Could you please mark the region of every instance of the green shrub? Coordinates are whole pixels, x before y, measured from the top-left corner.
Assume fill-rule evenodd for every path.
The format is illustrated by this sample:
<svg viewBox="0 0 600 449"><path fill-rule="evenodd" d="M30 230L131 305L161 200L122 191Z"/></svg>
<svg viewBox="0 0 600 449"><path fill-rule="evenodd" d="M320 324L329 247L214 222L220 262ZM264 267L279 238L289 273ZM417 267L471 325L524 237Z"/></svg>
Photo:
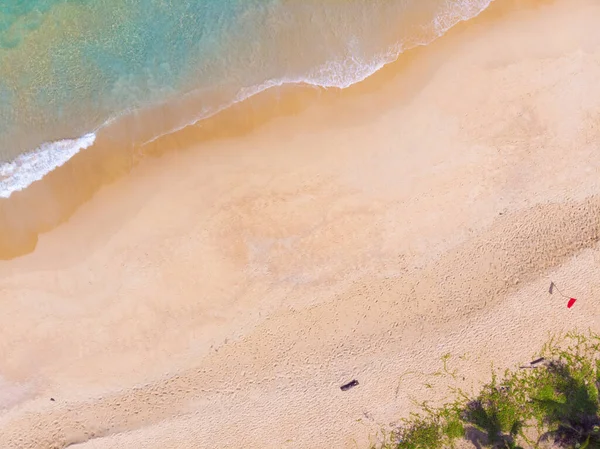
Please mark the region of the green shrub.
<svg viewBox="0 0 600 449"><path fill-rule="evenodd" d="M458 389L460 400L437 409L424 408L421 414L412 415L393 435L391 449L439 449L445 447L452 447L457 440L477 435L477 443L480 447L517 449L522 446L536 448L544 441L553 442L557 447L580 449L600 449L600 408L599 399L600 377L600 336L593 334L585 335L571 333L549 342L542 351L545 361L529 369L509 370L505 372L501 383L494 374L490 383L483 386L477 397L471 397ZM446 368L447 358L443 361Z"/></svg>

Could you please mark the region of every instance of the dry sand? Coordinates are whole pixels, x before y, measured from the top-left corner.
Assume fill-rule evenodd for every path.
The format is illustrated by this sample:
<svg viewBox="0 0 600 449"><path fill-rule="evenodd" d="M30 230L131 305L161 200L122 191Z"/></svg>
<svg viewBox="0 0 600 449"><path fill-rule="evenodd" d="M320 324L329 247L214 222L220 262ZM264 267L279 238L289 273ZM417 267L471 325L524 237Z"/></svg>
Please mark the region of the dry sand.
<svg viewBox="0 0 600 449"><path fill-rule="evenodd" d="M442 368L441 356L451 353L449 365L460 373L459 385L472 389L490 377L490 363L501 369L530 361L550 333L576 329L600 331L600 149L600 6L592 0L570 0L537 3L499 0L491 10L429 46L413 52L357 88L306 103L297 114L274 117L244 135L202 141L191 148L144 159L131 173L104 187L63 224L41 235L34 252L0 263L0 448L115 448L365 448L377 439L379 431L415 409L411 399L442 399L447 389L428 390L425 383L445 384L431 374ZM163 139L162 146L188 147L198 129ZM547 294L550 280L579 301L568 311L565 299ZM70 170L69 165L30 191L37 192ZM339 386L355 378L357 387L343 393Z"/></svg>

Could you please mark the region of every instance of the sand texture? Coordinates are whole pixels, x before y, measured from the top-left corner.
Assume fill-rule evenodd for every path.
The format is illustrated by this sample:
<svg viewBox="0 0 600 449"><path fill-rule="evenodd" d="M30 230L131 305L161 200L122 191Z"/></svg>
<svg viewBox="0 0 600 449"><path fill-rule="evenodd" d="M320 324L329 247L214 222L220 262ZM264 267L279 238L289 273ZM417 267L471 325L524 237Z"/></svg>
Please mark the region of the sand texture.
<svg viewBox="0 0 600 449"><path fill-rule="evenodd" d="M338 94L316 95L295 113L274 116L240 135L194 142L194 129L163 138L160 157L145 158L128 174L103 187L63 223L40 235L33 252L0 263L0 447L5 449L230 448L366 448L380 437L379 433L416 408L412 400L441 400L448 393L442 380L433 377L446 353L463 389L475 388L490 377L491 363L499 370L528 362L551 333L579 329L600 331L600 48L600 5L591 0L528 2L498 0L490 10L428 46L411 52L361 85ZM565 294L579 298L574 308L567 310L565 298L547 293L552 279ZM345 392L338 387L354 378L360 385Z"/></svg>

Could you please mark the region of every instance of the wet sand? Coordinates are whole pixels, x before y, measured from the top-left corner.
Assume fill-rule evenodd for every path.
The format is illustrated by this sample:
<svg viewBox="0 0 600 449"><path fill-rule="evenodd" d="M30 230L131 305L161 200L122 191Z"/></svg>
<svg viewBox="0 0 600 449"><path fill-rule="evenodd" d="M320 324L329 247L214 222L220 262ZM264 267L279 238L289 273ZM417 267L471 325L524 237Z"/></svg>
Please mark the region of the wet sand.
<svg viewBox="0 0 600 449"><path fill-rule="evenodd" d="M0 447L11 448L255 448L368 447L384 430L416 407L410 400L444 399L448 378L433 376L447 353L463 388L474 388L489 377L492 362L498 370L528 362L553 331L600 329L600 247L600 86L600 33L597 29L600 9L593 1L499 2L492 9L429 46L418 49L356 88L341 93L307 90L283 93L274 113L273 94L209 123L160 139L151 150L155 157L122 156L107 143L105 153L84 153L40 183L1 204L4 260L0 266ZM550 280L579 301L570 310L563 298L548 293ZM354 378L360 384L345 392L339 387Z"/></svg>

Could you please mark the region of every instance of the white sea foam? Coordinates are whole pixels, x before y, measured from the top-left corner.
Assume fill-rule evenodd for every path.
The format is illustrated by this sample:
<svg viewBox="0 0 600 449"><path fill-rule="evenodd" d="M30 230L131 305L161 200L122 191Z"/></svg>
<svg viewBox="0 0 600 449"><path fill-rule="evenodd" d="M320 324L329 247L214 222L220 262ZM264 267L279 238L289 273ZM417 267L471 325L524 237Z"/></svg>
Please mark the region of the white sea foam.
<svg viewBox="0 0 600 449"><path fill-rule="evenodd" d="M435 17L434 24L437 36L441 36L451 28L458 23L475 17L488 8L493 0L464 0L452 1L446 0L446 6L443 11Z"/></svg>
<svg viewBox="0 0 600 449"><path fill-rule="evenodd" d="M90 147L95 142L96 136L93 132L76 139L67 139L43 144L35 150L21 155L11 162L0 164L0 197L7 198L14 192L24 189L34 182L40 180L47 174L56 168L62 165L81 150Z"/></svg>

